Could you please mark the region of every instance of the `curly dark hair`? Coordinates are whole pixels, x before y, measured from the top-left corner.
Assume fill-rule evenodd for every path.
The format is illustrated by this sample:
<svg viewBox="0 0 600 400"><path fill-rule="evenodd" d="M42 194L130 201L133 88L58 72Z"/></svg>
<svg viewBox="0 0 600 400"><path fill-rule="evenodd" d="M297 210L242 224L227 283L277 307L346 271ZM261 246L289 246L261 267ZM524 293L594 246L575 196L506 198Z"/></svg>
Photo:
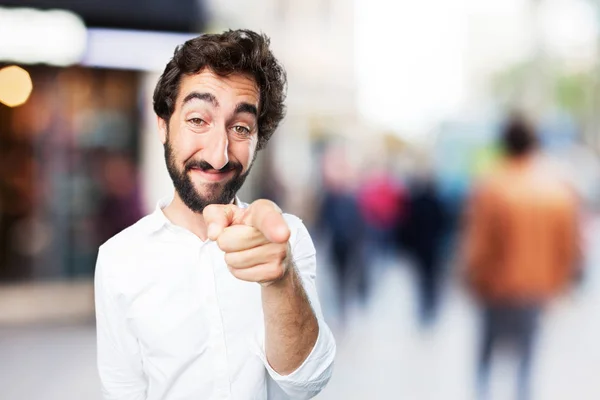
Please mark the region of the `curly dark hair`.
<svg viewBox="0 0 600 400"><path fill-rule="evenodd" d="M287 85L286 73L283 67L274 56L269 48L270 40L266 35L247 30L230 30L219 34L205 34L188 41L176 48L173 58L169 61L156 86L153 97L153 104L155 113L168 123L174 111L182 75L194 75L204 68L208 68L216 74L222 76L227 76L234 73L246 74L254 78L259 88L260 98L258 121L258 149L263 149L285 114L285 101Z"/></svg>

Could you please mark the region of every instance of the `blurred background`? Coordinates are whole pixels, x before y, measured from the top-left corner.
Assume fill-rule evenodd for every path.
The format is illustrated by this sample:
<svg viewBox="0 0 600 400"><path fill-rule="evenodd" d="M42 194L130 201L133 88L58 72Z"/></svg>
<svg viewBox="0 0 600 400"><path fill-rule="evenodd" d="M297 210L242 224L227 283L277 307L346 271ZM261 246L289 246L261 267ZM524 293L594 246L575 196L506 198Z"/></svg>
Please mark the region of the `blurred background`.
<svg viewBox="0 0 600 400"><path fill-rule="evenodd" d="M493 172L505 157L497 141L510 111L518 109L534 123L549 174L567 183L577 195L582 271L563 294L551 297L540 318L531 372L531 399L600 399L600 346L596 345L600 334L600 217L600 0L303 0L162 0L96 1L0 0L0 398L8 400L100 400L96 370L92 280L98 245L152 210L171 189L150 100L158 77L177 45L203 32L219 32L228 28L250 28L270 35L274 52L288 70L288 115L262 154L240 195L245 201L266 196L305 221L317 245L319 266L318 286L324 311L338 341L338 354L333 379L318 399L476 399L482 308L467 282L461 244L474 183ZM489 390L492 399L514 399L516 360L509 347L495 350Z"/></svg>

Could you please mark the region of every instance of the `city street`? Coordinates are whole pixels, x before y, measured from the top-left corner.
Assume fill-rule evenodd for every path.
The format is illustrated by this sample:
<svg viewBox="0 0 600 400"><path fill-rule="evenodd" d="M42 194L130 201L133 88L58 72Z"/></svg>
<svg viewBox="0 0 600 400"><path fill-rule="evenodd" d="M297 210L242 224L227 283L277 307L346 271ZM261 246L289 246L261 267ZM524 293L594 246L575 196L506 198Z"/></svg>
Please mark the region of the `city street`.
<svg viewBox="0 0 600 400"><path fill-rule="evenodd" d="M353 307L346 329L342 332L337 323L332 290L333 284L327 268L323 268L319 282L324 308L338 339L338 353L334 376L328 387L317 399L323 400L354 399L464 400L473 398L474 370L478 335L476 309L454 279L445 294L444 303L437 325L429 331L421 332L414 322L414 290L409 269L397 261L379 267L375 279L377 285L367 308ZM2 400L101 400L96 372L94 326L91 322L65 326L43 325L0 329L0 387ZM596 375L600 368L600 347L596 344L600 333L600 277L595 268L589 268L586 282L576 293L553 304L543 320L543 332L539 340L534 375L534 400L562 400L566 399L591 400L600 398L600 382ZM506 353L499 353L493 368L492 399L503 400L513 398L514 366ZM597 250L589 254L590 260L600 260ZM591 238L600 238L600 230L595 229Z"/></svg>

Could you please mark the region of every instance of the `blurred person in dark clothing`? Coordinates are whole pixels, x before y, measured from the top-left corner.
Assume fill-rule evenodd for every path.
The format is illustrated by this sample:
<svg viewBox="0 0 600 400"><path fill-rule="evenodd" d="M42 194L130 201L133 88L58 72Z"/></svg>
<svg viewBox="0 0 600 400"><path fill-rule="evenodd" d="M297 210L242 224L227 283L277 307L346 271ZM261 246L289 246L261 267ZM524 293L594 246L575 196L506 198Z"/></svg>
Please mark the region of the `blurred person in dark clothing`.
<svg viewBox="0 0 600 400"><path fill-rule="evenodd" d="M363 229L355 195L350 192L328 189L324 195L319 221L323 227L323 231L328 233L330 240L329 258L333 267L337 281L338 301L340 309L341 322L345 322L347 302L354 297L355 289L363 302L365 300L367 288L366 275L360 257Z"/></svg>
<svg viewBox="0 0 600 400"><path fill-rule="evenodd" d="M508 121L501 138L506 155L499 167L475 187L468 210L464 252L470 286L483 307L483 332L479 360L479 396L486 397L492 353L499 340L509 340L516 345L519 359L518 400L530 399L529 380L534 348L540 317L547 303L566 289L574 277L579 258L578 233L578 206L573 192L563 180L548 170L536 151L536 137L532 128L522 116L514 116Z"/></svg>
<svg viewBox="0 0 600 400"><path fill-rule="evenodd" d="M412 259L416 274L419 293L419 322L424 326L434 321L438 306L442 248L442 243L445 225L444 205L439 195L433 177L424 176L416 179L410 187L405 215L400 225L399 239L401 244Z"/></svg>
<svg viewBox="0 0 600 400"><path fill-rule="evenodd" d="M329 239L329 257L337 283L338 305L340 312L340 322L344 325L346 318L346 310L349 302L357 293L361 300L365 301L367 287L365 267L361 262L364 227L359 210L355 191L353 187L352 168L348 162L344 150L338 147L331 147L326 152L323 159L323 181L324 185L321 203L317 218L319 231Z"/></svg>

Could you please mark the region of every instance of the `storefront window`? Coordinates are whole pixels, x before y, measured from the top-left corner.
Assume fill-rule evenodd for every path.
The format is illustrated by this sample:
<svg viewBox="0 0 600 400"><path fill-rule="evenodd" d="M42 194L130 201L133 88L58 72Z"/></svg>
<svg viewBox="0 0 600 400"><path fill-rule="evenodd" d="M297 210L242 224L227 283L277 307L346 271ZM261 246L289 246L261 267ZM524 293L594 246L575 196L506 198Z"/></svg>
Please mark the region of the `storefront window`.
<svg viewBox="0 0 600 400"><path fill-rule="evenodd" d="M30 67L29 71L33 81L33 91L27 103L13 109L0 104L0 281L31 280L88 277L93 274L98 245L141 217L138 171L138 101L139 77L137 72L79 68Z"/></svg>

